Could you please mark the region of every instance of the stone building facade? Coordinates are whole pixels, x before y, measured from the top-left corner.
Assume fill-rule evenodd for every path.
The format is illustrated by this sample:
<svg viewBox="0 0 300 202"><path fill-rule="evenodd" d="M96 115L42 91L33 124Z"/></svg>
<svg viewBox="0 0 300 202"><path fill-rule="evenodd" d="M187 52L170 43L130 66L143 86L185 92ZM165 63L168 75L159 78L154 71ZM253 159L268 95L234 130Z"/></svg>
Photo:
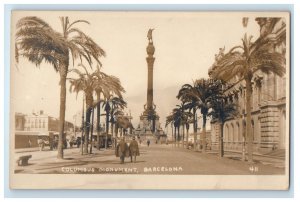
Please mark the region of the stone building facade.
<svg viewBox="0 0 300 202"><path fill-rule="evenodd" d="M15 116L15 130L22 131L25 129L25 120L26 122L25 116L27 115L20 113L16 113Z"/></svg>
<svg viewBox="0 0 300 202"><path fill-rule="evenodd" d="M279 149L285 150L286 131L286 104L286 84L287 86L286 76L280 77L272 73L268 74L257 71L253 77L252 84L253 93L252 106L252 121L251 121L254 143L253 141L254 152L263 153L267 153ZM240 117L226 121L224 125L224 151L241 151L246 143L245 137L246 125L246 89L245 82L237 77L231 79L225 93L227 96L227 102L234 102L238 103ZM286 55L286 26L285 19L281 18L256 18L257 23L260 25L260 38L266 37L272 42L272 46L270 46L270 51L275 51ZM212 149L218 149L220 127L219 123L212 121L211 126Z"/></svg>
<svg viewBox="0 0 300 202"><path fill-rule="evenodd" d="M32 131L47 132L51 131L54 132L58 132L59 128L59 119L52 117L46 114L41 110L40 112L36 113L29 114L24 116L25 120L24 129L26 131ZM65 122L65 132L73 132L74 130L74 124L70 122L66 121Z"/></svg>
<svg viewBox="0 0 300 202"><path fill-rule="evenodd" d="M41 137L46 140L52 140L54 135L58 135L59 127L59 119L50 116L45 114L42 110L36 113L27 114L17 113L15 115L15 148L21 148L38 147L37 140ZM73 134L74 128L74 124L70 122L66 121L65 124L65 129L66 135Z"/></svg>

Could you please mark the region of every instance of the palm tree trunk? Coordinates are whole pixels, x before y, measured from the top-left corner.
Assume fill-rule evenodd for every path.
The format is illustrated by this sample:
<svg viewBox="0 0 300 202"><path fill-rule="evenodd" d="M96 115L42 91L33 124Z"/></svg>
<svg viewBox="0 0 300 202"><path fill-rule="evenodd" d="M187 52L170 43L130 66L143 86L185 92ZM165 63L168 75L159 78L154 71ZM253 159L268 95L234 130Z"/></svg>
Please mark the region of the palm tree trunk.
<svg viewBox="0 0 300 202"><path fill-rule="evenodd" d="M202 136L203 134L202 141L203 145L202 150L204 152L206 152L206 116L208 115L204 114L203 115L203 127Z"/></svg>
<svg viewBox="0 0 300 202"><path fill-rule="evenodd" d="M85 125L84 116L84 93L83 95L83 99L82 114L82 127L81 140L80 144L81 150L81 155L83 155L83 143L84 129L84 123Z"/></svg>
<svg viewBox="0 0 300 202"><path fill-rule="evenodd" d="M118 131L118 124L116 121L115 125L115 129L113 130L115 130L115 134L114 145L115 149L117 147L117 143Z"/></svg>
<svg viewBox="0 0 300 202"><path fill-rule="evenodd" d="M178 132L177 136L178 136L177 140L178 148L180 144L180 123L177 128L178 128Z"/></svg>
<svg viewBox="0 0 300 202"><path fill-rule="evenodd" d="M246 120L246 132L247 140L248 146L247 144L248 156L248 162L252 163L253 161L253 137L251 125L251 104L252 92L251 79L245 79L246 83Z"/></svg>
<svg viewBox="0 0 300 202"><path fill-rule="evenodd" d="M223 157L224 155L224 150L223 135L223 129L224 123L222 123L224 122L220 123L220 127L219 140L219 157Z"/></svg>
<svg viewBox="0 0 300 202"><path fill-rule="evenodd" d="M84 143L85 141L84 148L84 154L88 154L88 149L89 139L90 123L91 109L87 104L86 106L87 110L86 111L86 115L85 130L85 138Z"/></svg>
<svg viewBox="0 0 300 202"><path fill-rule="evenodd" d="M185 133L185 128L184 124L185 126L184 122L182 126L183 130L182 142L182 146L184 149L184 145Z"/></svg>
<svg viewBox="0 0 300 202"><path fill-rule="evenodd" d="M108 141L107 143L109 128L109 110L106 110L106 132L105 145L105 149L107 149L107 145Z"/></svg>
<svg viewBox="0 0 300 202"><path fill-rule="evenodd" d="M66 81L67 73L68 63L67 61L66 65L62 65L60 69L60 87L61 85L60 94L60 110L59 115L60 113L59 120L59 129L58 146L58 151L57 158L59 159L63 159L64 154L63 151L64 130L65 118L66 100Z"/></svg>
<svg viewBox="0 0 300 202"><path fill-rule="evenodd" d="M196 112L196 108L194 106L193 111L193 125L194 139L194 151L198 150L197 149L197 121L196 123L197 119L196 116L197 116Z"/></svg>
<svg viewBox="0 0 300 202"><path fill-rule="evenodd" d="M174 146L176 146L176 127L174 125L174 130L175 128L174 133Z"/></svg>
<svg viewBox="0 0 300 202"><path fill-rule="evenodd" d="M93 129L94 119L94 110L92 107L92 116L91 131L91 138L90 139L91 143L90 148L90 152L88 153L92 154L93 142L93 131L94 127Z"/></svg>
<svg viewBox="0 0 300 202"><path fill-rule="evenodd" d="M174 139L174 133L173 128L173 124L171 122L171 130L172 138L172 142Z"/></svg>
<svg viewBox="0 0 300 202"><path fill-rule="evenodd" d="M112 107L111 112L111 138L113 138L113 129L114 125L113 114L114 109Z"/></svg>
<svg viewBox="0 0 300 202"><path fill-rule="evenodd" d="M100 150L100 106L101 108L100 101L100 93L98 90L97 95L97 102L98 100L97 107L97 118L96 122L97 128L97 149Z"/></svg>
<svg viewBox="0 0 300 202"><path fill-rule="evenodd" d="M91 107L93 103L93 97L91 92L86 92L86 118L85 137L85 141L84 150L84 154L88 154L89 135L91 125L90 121L92 109L92 107Z"/></svg>
<svg viewBox="0 0 300 202"><path fill-rule="evenodd" d="M111 140L113 143L115 138L113 137L114 135L113 133L114 129L114 121L111 119L112 120L111 125ZM112 144L113 149L114 148L114 144ZM113 116L112 113L111 116Z"/></svg>
<svg viewBox="0 0 300 202"><path fill-rule="evenodd" d="M115 130L114 128L115 132L115 138L119 137L118 136L118 123L115 123Z"/></svg>
<svg viewBox="0 0 300 202"><path fill-rule="evenodd" d="M189 148L188 139L189 133L189 129L187 129L186 140L186 148L188 149Z"/></svg>

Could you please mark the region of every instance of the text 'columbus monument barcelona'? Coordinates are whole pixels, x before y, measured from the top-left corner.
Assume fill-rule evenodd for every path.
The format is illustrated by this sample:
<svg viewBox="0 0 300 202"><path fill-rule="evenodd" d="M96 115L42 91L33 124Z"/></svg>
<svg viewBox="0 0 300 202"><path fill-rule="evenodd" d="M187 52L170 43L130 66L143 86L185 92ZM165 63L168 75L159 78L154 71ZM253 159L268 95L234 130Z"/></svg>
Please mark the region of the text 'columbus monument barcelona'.
<svg viewBox="0 0 300 202"><path fill-rule="evenodd" d="M159 116L157 114L155 110L156 106L153 101L153 70L155 58L153 56L155 52L155 48L153 44L152 33L154 29L149 29L147 36L148 40L148 45L146 49L147 55L146 59L147 63L148 72L147 87L147 102L144 106L144 111L140 117L140 122L141 120L139 127L142 131L141 132L145 134L152 134L157 131L160 127L160 125L158 121L159 120Z"/></svg>

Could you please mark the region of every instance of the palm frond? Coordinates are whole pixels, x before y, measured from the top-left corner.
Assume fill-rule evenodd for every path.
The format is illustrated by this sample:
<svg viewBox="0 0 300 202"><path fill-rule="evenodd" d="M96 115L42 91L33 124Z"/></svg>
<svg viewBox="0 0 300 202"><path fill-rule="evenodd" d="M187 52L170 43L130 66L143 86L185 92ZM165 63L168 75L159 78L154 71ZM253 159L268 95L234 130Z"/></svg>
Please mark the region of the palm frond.
<svg viewBox="0 0 300 202"><path fill-rule="evenodd" d="M16 25L17 28L25 26L28 27L42 27L49 28L51 29L50 25L40 18L39 18L35 16L26 16L28 17L24 17L19 20Z"/></svg>
<svg viewBox="0 0 300 202"><path fill-rule="evenodd" d="M85 20L77 20L69 24L69 27L68 25L67 30L69 30L74 24L78 23L82 23L91 24L87 21Z"/></svg>
<svg viewBox="0 0 300 202"><path fill-rule="evenodd" d="M55 31L44 21L36 17L26 17L19 20L17 24L16 39L15 48L16 46L16 56L18 61L19 56L25 57L31 62L38 66L44 61L53 65L54 69L58 71L60 63L66 60L66 56L68 53L68 49L64 46L66 45L64 41L63 36Z"/></svg>

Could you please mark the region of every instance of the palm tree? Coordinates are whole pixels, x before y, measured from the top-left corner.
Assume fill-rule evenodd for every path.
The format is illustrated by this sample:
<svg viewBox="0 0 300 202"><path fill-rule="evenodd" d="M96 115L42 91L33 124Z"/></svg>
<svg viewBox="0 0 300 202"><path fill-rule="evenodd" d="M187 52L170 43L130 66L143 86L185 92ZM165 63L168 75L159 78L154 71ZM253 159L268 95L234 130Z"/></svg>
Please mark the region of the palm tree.
<svg viewBox="0 0 300 202"><path fill-rule="evenodd" d="M129 128L129 129L133 129L133 126L128 116L123 116L125 115L121 113L121 114L117 116L116 121L116 123L119 129L120 127L121 131L121 136L123 136L125 131Z"/></svg>
<svg viewBox="0 0 300 202"><path fill-rule="evenodd" d="M122 99L124 98L114 97L110 100L111 104L110 117L112 118L110 119L111 125L111 133L113 136L113 129L115 121L115 116L119 114L120 114L120 110L123 110L127 105L127 103Z"/></svg>
<svg viewBox="0 0 300 202"><path fill-rule="evenodd" d="M95 72L93 73L95 81L94 89L96 93L97 100L96 101L97 110L96 119L97 140L97 149L100 150L100 131L101 127L100 123L100 119L101 113L100 115L101 106L101 102L105 101L101 99L101 92L105 98L109 97L109 87L105 81L108 76L103 72L100 71L100 67L98 65L97 68Z"/></svg>
<svg viewBox="0 0 300 202"><path fill-rule="evenodd" d="M100 70L99 66L97 66L97 70L93 73L95 81L95 85L94 87L97 97L97 118L96 122L97 128L97 145L98 151L100 148L100 112L101 104L99 103L103 102L108 99L113 94L117 95L118 97L122 97L122 93L125 93L125 91L121 84L120 80L116 77L111 75L108 75L101 71ZM104 100L101 99L101 94L103 94L104 98Z"/></svg>
<svg viewBox="0 0 300 202"><path fill-rule="evenodd" d="M220 125L219 142L219 156L223 158L224 153L223 134L224 124L226 120L233 118L238 115L238 107L236 103L230 102L225 102L225 95L223 94L216 94L211 97L210 104L211 111L208 114L208 116L211 116L213 120L214 120L218 121Z"/></svg>
<svg viewBox="0 0 300 202"><path fill-rule="evenodd" d="M59 131L58 153L57 158L62 159L63 157L63 138L65 118L66 98L66 80L69 69L70 54L74 64L75 59L84 59L91 65L94 58L97 64L101 65L99 58L106 55L105 54L104 50L98 45L88 36L78 28L74 27L77 23L84 23L89 24L89 22L84 20L77 20L73 22L70 22L68 17L60 17L62 28L62 33L55 31L47 22L37 17L29 16L18 20L15 43L15 53L16 62L18 62L20 56L24 57L37 66L40 66L43 62L51 64L56 72L59 72L60 78L60 88Z"/></svg>
<svg viewBox="0 0 300 202"><path fill-rule="evenodd" d="M86 105L86 111L85 132L85 138L84 153L86 154L88 153L88 149L89 133L91 124L90 121L92 111L94 106L93 97L93 93L95 84L95 80L92 74L88 72L85 66L81 64L80 66L85 70L85 72L81 72L81 71L77 69L73 69L73 72L77 74L78 78L76 79L72 78L68 78L70 81L70 92L76 92L77 94L81 91L83 91L85 95Z"/></svg>
<svg viewBox="0 0 300 202"><path fill-rule="evenodd" d="M175 138L179 141L181 140L180 137L180 126L182 125L183 128L182 141L185 141L184 140L184 131L185 125L187 122L187 120L193 115L189 112L186 112L185 109L185 104L183 101L180 105L176 105L176 106L173 110L172 114L173 114L174 123L175 131L176 132L176 127L178 131L177 136L177 138ZM183 144L185 142L183 142L182 143ZM176 133L174 134L176 135ZM178 143L179 145L179 142Z"/></svg>
<svg viewBox="0 0 300 202"><path fill-rule="evenodd" d="M209 109L209 103L211 95L215 94L220 90L218 86L214 80L212 79L207 79L201 78L203 79L199 79L194 82L193 90L190 90L188 94L187 95L193 99L194 99L193 104L197 106L197 108L199 108L202 115L202 151L205 152L206 150L206 128L207 116Z"/></svg>
<svg viewBox="0 0 300 202"><path fill-rule="evenodd" d="M176 127L175 129L175 136L173 132L174 130L173 130L175 118L174 113L172 113L166 117L166 121L165 126L166 127L170 124L171 124L172 134L172 139L174 136L174 140L176 143Z"/></svg>
<svg viewBox="0 0 300 202"><path fill-rule="evenodd" d="M254 43L251 40L253 36L247 37L246 33L242 41L242 45L234 47L225 54L218 59L213 66L212 73L213 78L221 79L225 81L229 81L237 75L246 82L246 131L248 147L248 160L250 163L253 162L253 135L251 131L251 110L252 90L252 86L251 82L254 74L259 70L264 73L273 73L279 76L283 76L285 72L285 56L280 53L270 51L271 44L267 39L261 38Z"/></svg>
<svg viewBox="0 0 300 202"><path fill-rule="evenodd" d="M175 108L171 111L173 112L168 116L166 118L166 126L169 126L167 125L172 124L171 127L175 126L174 127L174 143L176 147L176 144L179 139L179 132L180 122L179 113L180 113L177 108ZM178 130L178 134L177 132Z"/></svg>
<svg viewBox="0 0 300 202"><path fill-rule="evenodd" d="M121 97L113 97L112 95L108 98L107 98L103 104L104 110L105 108L106 116L106 137L105 148L107 148L107 138L109 130L109 121L110 123L112 119L113 121L113 116L114 108L119 108L124 109L125 106L126 108L127 103L123 100L122 96L120 93ZM113 122L112 124L112 130L113 128ZM113 131L111 131L112 133L113 135Z"/></svg>
<svg viewBox="0 0 300 202"><path fill-rule="evenodd" d="M192 112L193 116L192 122L193 124L194 142L194 150L196 150L197 146L196 147L197 141L197 109L199 109L200 104L201 104L197 98L197 89L196 87L189 84L184 84L179 91L177 98L181 100L183 102L185 102L185 108Z"/></svg>
<svg viewBox="0 0 300 202"><path fill-rule="evenodd" d="M123 110L116 108L116 109L113 114L114 119L113 120L115 127L115 132L114 130L115 134L115 138L119 137L118 136L119 122L118 120L120 120L117 118L125 116L124 115L124 114Z"/></svg>
<svg viewBox="0 0 300 202"><path fill-rule="evenodd" d="M189 148L188 139L189 141L188 137L189 139L189 132L190 124L193 123L194 125L194 116L191 112L190 114L187 120L186 119L186 124L185 125L187 133L186 138L187 148Z"/></svg>
<svg viewBox="0 0 300 202"><path fill-rule="evenodd" d="M190 123L193 116L193 114L192 113L187 111L183 111L182 123L183 133L183 145L182 145L184 148L184 140L186 136L186 141L187 146L188 148L188 137L189 127L189 123ZM185 134L185 128L186 130L186 135Z"/></svg>

